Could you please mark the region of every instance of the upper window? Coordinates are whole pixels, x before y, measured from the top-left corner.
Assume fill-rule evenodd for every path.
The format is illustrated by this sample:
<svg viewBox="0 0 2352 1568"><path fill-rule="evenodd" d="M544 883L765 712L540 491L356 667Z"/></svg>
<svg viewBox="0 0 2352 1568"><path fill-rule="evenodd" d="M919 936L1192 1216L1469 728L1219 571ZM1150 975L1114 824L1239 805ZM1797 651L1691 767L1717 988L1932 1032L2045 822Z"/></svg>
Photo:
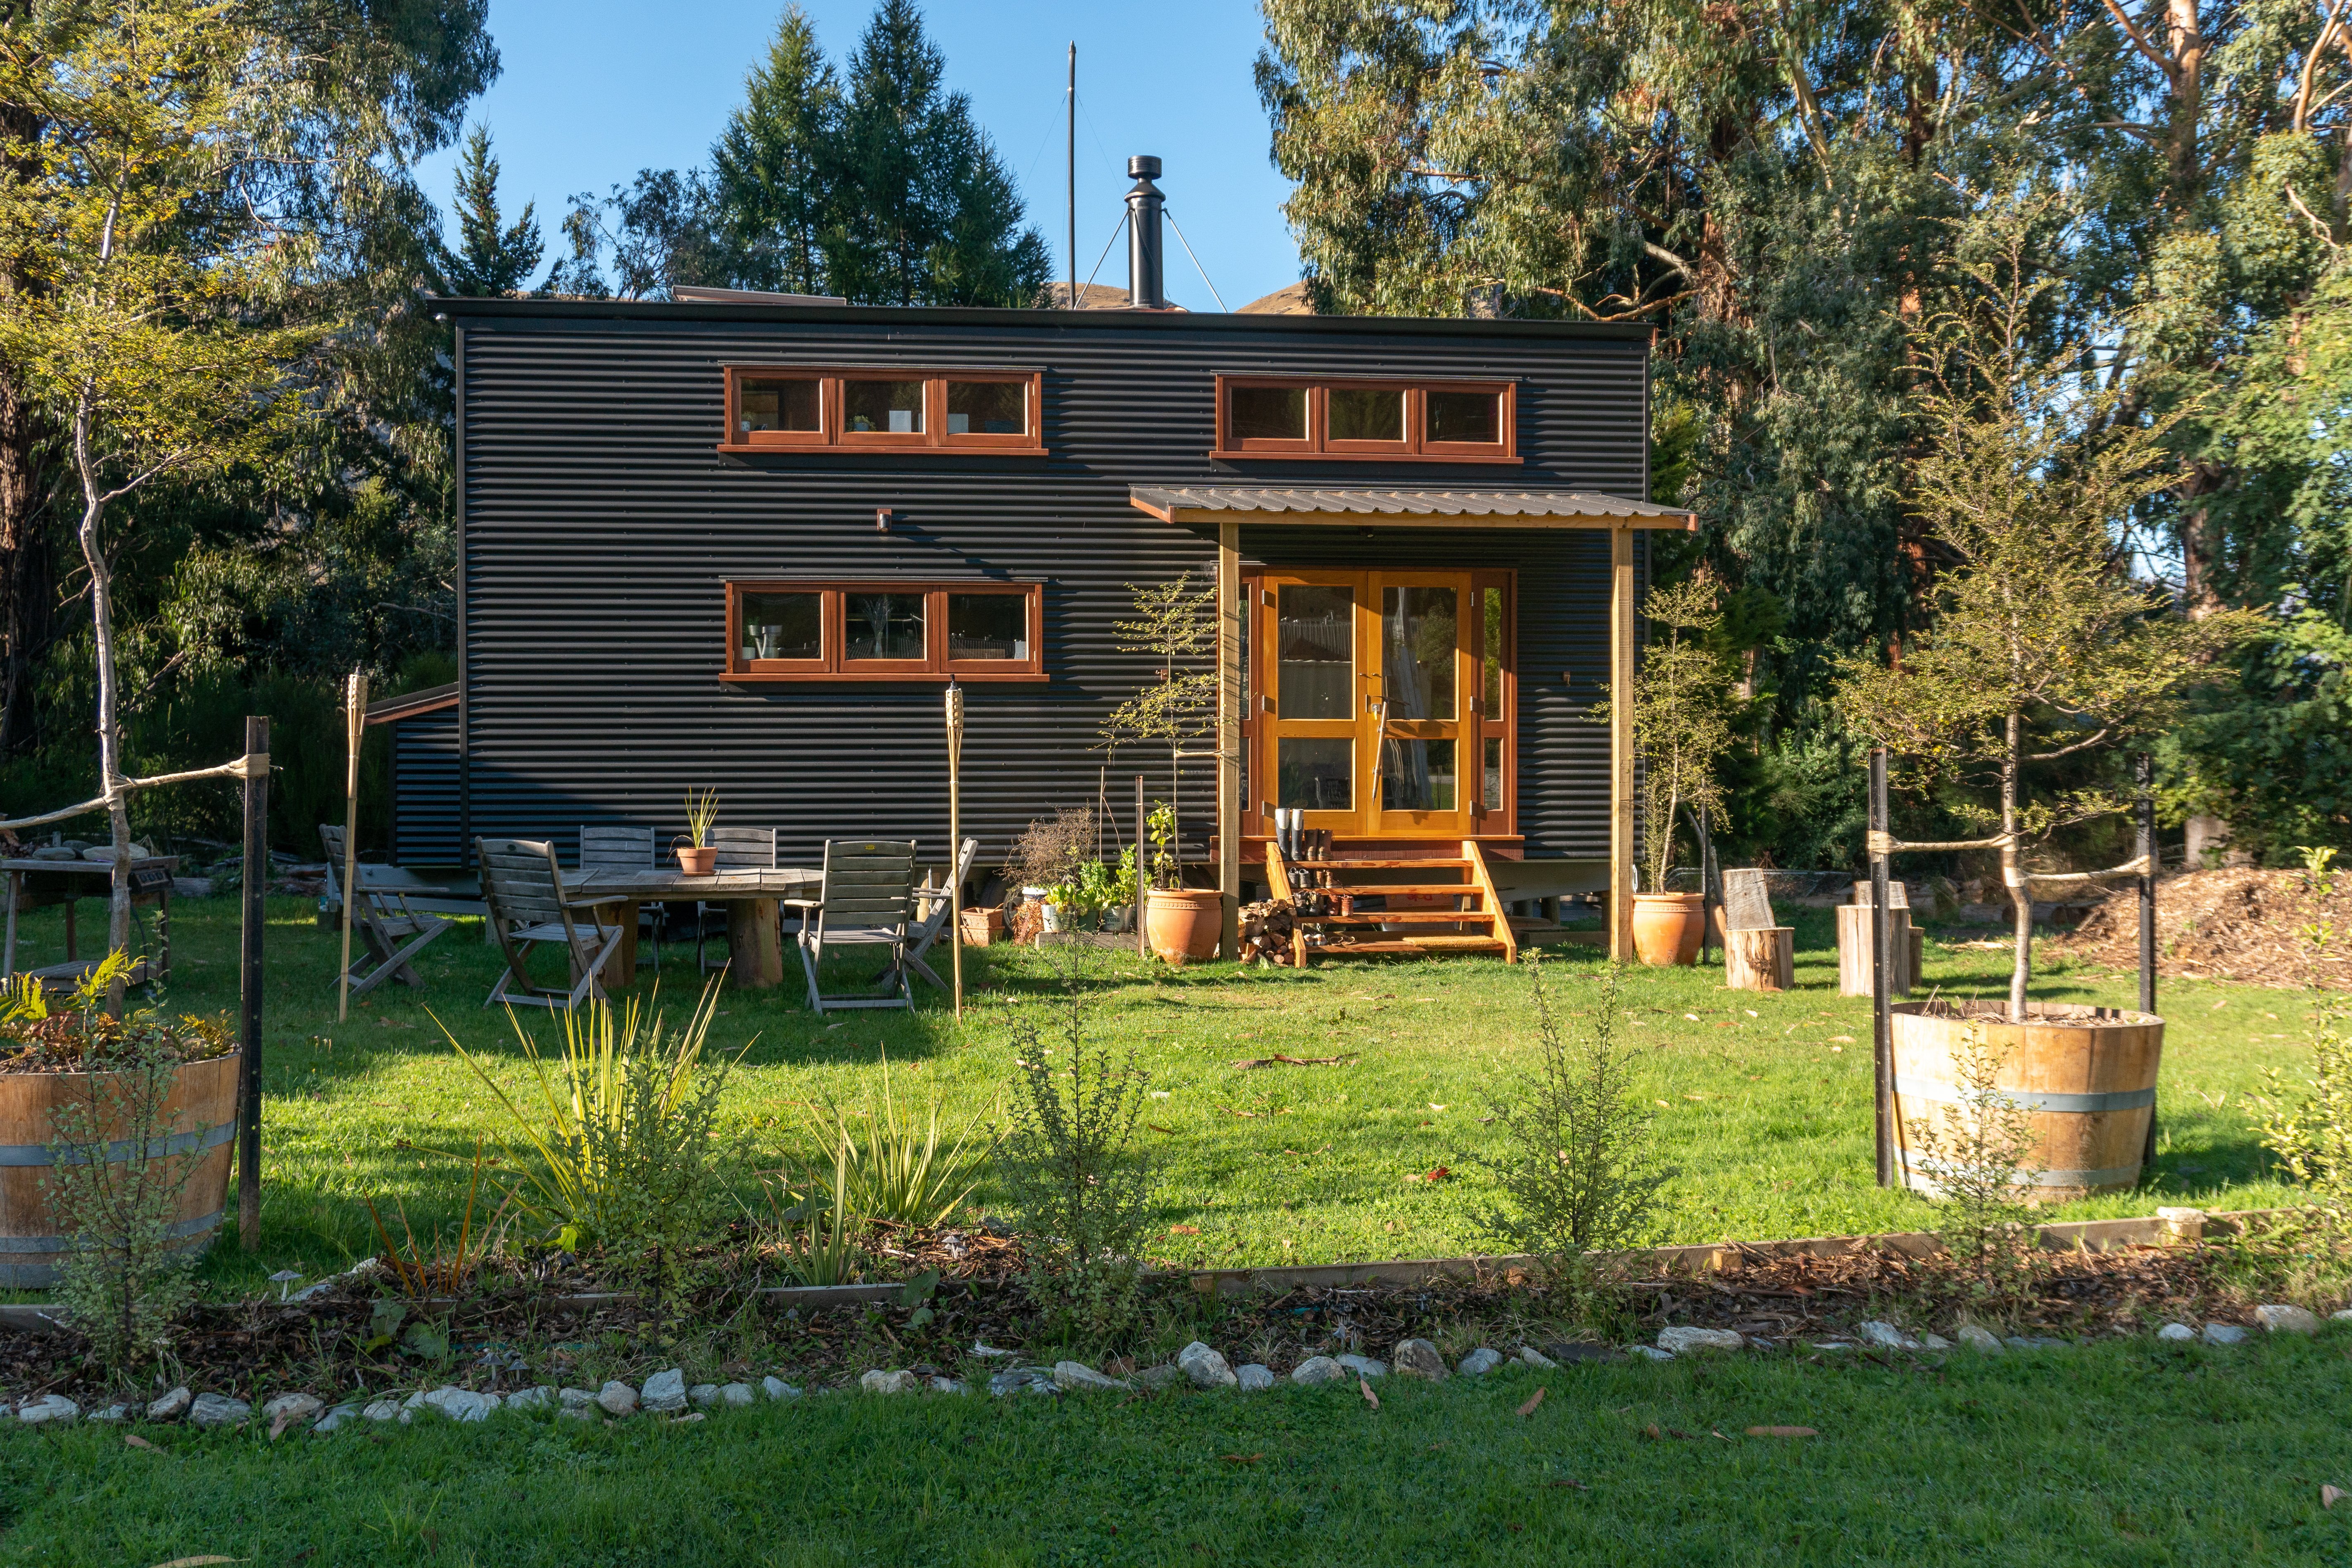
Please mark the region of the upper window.
<svg viewBox="0 0 2352 1568"><path fill-rule="evenodd" d="M795 582L728 582L725 679L734 680L1042 679L1042 586L990 583L800 583Z"/></svg>
<svg viewBox="0 0 2352 1568"><path fill-rule="evenodd" d="M951 372L888 369L730 367L726 373L727 430L719 449L741 453L782 448L1041 451L1041 375L1034 371L961 370Z"/></svg>
<svg viewBox="0 0 2352 1568"><path fill-rule="evenodd" d="M1393 459L1462 462L1516 462L1516 385L1508 382L1421 382L1219 376L1216 456Z"/></svg>

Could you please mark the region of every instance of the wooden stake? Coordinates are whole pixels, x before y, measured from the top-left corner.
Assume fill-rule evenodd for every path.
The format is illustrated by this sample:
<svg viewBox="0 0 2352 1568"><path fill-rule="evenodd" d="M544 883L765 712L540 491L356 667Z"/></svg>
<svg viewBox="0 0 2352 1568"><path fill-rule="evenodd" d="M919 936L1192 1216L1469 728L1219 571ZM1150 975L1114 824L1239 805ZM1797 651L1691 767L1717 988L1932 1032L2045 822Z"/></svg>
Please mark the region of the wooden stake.
<svg viewBox="0 0 2352 1568"><path fill-rule="evenodd" d="M1241 621L1244 611L1241 595L1239 524L1231 522L1221 524L1217 562L1217 596L1218 604L1216 763L1218 883L1221 894L1220 951L1228 963L1238 959L1242 795L1240 755L1243 690Z"/></svg>
<svg viewBox="0 0 2352 1568"><path fill-rule="evenodd" d="M962 689L952 681L945 692L945 718L947 729L950 799L950 841L949 866L953 1013L961 1020L963 992L961 925L961 876L960 762L965 725L965 702Z"/></svg>
<svg viewBox="0 0 2352 1568"><path fill-rule="evenodd" d="M1634 957L1631 927L1633 862L1635 853L1633 727L1635 644L1635 560L1633 531L1624 527L1611 529L1610 800L1610 890L1606 936L1611 962L1629 964Z"/></svg>
<svg viewBox="0 0 2352 1568"><path fill-rule="evenodd" d="M2143 868L2137 880L2138 952L2138 1011L2155 1016L2157 1005L2156 942L2155 931L2157 850L2152 755L2144 753L2135 763L2138 793L2137 806L2137 848ZM2144 1168L2153 1163L2157 1154L2158 1110L2152 1103L2142 1158Z"/></svg>
<svg viewBox="0 0 2352 1568"><path fill-rule="evenodd" d="M268 717L249 715L246 722L245 754L249 764L244 783L244 854L241 899L238 1128L238 1232L241 1246L249 1252L258 1246L260 1135L263 1032L262 1013L264 897L269 868L267 842Z"/></svg>
<svg viewBox="0 0 2352 1568"><path fill-rule="evenodd" d="M1887 751L1879 746L1869 752L1868 826L1871 837L1869 862L1873 898L1871 916L1873 1013L1874 1016L1874 1135L1877 1185L1887 1188L1896 1185L1889 978L1894 963L1891 945L1895 929L1887 910L1891 896L1888 852L1882 847L1888 838Z"/></svg>
<svg viewBox="0 0 2352 1568"><path fill-rule="evenodd" d="M1134 777L1135 794L1135 841L1137 851L1138 885L1134 914L1138 956L1149 956L1150 950L1145 930L1145 923L1150 872L1144 847L1147 821L1145 775L1139 774Z"/></svg>
<svg viewBox="0 0 2352 1568"><path fill-rule="evenodd" d="M357 794L369 679L362 671L354 670L347 683L347 807L344 863L341 890L341 966L339 982L338 1022L347 1021L350 984L350 964L355 897L357 838Z"/></svg>

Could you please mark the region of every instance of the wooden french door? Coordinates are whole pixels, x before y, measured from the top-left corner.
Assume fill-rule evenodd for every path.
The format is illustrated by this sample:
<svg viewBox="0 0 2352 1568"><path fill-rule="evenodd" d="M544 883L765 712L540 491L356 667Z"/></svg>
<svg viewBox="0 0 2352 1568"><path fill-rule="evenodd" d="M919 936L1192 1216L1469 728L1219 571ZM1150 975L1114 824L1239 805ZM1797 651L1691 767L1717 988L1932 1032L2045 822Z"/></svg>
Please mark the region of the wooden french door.
<svg viewBox="0 0 2352 1568"><path fill-rule="evenodd" d="M1304 809L1306 825L1353 836L1404 837L1508 834L1510 813L1510 585L1507 574L1397 570L1269 572L1251 584L1252 833L1270 832L1276 807Z"/></svg>

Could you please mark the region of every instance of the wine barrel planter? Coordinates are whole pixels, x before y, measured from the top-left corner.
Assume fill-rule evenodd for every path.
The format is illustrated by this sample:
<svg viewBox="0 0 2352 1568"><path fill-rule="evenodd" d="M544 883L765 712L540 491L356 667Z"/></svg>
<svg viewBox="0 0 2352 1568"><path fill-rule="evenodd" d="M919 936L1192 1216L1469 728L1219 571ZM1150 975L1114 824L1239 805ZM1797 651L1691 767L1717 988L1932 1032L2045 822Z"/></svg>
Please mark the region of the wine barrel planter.
<svg viewBox="0 0 2352 1568"><path fill-rule="evenodd" d="M1987 1048L2003 1058L1995 1087L2026 1115L2034 1144L2027 1159L2028 1201L2054 1202L2130 1189L2137 1184L2155 1102L2164 1030L2162 1018L2137 1012L2067 1005L2030 1006L2025 1023L2009 1022L2005 1004L1938 1002L1896 1005L1890 1012L1896 1125L1906 1183L1915 1191L1934 1192L1934 1172L1914 1165L1911 1129L1916 1122L1941 1127L1960 1100L1961 1051L1970 1030L1981 1031Z"/></svg>
<svg viewBox="0 0 2352 1568"><path fill-rule="evenodd" d="M52 1167L53 1108L89 1101L90 1075L52 1072L0 1073L0 1288L43 1288L58 1281L58 1260L66 1247L43 1184ZM183 1065L164 1110L176 1130L166 1142L167 1154L197 1162L182 1193L171 1233L183 1250L202 1251L221 1224L228 1189L236 1127L239 1056L235 1053ZM110 1159L127 1161L131 1151L124 1128L112 1127Z"/></svg>
<svg viewBox="0 0 2352 1568"><path fill-rule="evenodd" d="M1637 892L1633 895L1632 931L1636 955L1643 964L1652 966L1695 965L1706 931L1703 893Z"/></svg>

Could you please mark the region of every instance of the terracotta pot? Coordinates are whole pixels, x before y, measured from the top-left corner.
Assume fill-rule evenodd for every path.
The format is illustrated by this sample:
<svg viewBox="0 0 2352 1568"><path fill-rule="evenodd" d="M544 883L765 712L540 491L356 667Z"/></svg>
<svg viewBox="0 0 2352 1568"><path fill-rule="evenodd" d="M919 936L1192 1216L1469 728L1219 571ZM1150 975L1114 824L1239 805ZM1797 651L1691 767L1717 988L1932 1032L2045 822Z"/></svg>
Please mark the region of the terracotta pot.
<svg viewBox="0 0 2352 1568"><path fill-rule="evenodd" d="M1636 954L1643 964L1654 966L1694 965L1705 933L1703 893L1636 893L1633 895L1632 930Z"/></svg>
<svg viewBox="0 0 2352 1568"><path fill-rule="evenodd" d="M1148 894L1145 930L1153 952L1172 964L1211 958L1216 951L1222 921L1223 901L1221 893L1213 889L1151 889Z"/></svg>
<svg viewBox="0 0 2352 1568"><path fill-rule="evenodd" d="M50 1166L51 1109L63 1103L89 1104L89 1075L69 1073L0 1074L0 1286L21 1289L52 1286L65 1245L42 1184ZM176 1249L198 1253L209 1245L222 1219L227 1194L236 1128L239 1056L233 1054L180 1066L163 1111L173 1122L167 1152L194 1162L194 1173L181 1191L171 1228ZM113 1139L123 1139L128 1131L118 1124L107 1129Z"/></svg>
<svg viewBox="0 0 2352 1568"><path fill-rule="evenodd" d="M716 847L712 846L692 847L680 846L674 850L683 873L689 876L711 875L715 869Z"/></svg>
<svg viewBox="0 0 2352 1568"><path fill-rule="evenodd" d="M967 946L982 947L990 945L1003 930L1003 910L996 908L966 908L961 913L962 943Z"/></svg>
<svg viewBox="0 0 2352 1568"><path fill-rule="evenodd" d="M1953 1116L1969 1116L1960 1083L1965 1043L1975 1033L2000 1063L1993 1087L2025 1114L2032 1143L2017 1179L2021 1197L2030 1202L2055 1202L2131 1189L2137 1182L2154 1106L2163 1040L2164 1020L2150 1014L2071 1005L2030 1005L2024 1023L2007 1022L2005 1003L1933 1003L1899 1004L1891 1009L1890 1032L1899 1157L1906 1184L1932 1195L1937 1174L1915 1147L1918 1124L1948 1131Z"/></svg>

